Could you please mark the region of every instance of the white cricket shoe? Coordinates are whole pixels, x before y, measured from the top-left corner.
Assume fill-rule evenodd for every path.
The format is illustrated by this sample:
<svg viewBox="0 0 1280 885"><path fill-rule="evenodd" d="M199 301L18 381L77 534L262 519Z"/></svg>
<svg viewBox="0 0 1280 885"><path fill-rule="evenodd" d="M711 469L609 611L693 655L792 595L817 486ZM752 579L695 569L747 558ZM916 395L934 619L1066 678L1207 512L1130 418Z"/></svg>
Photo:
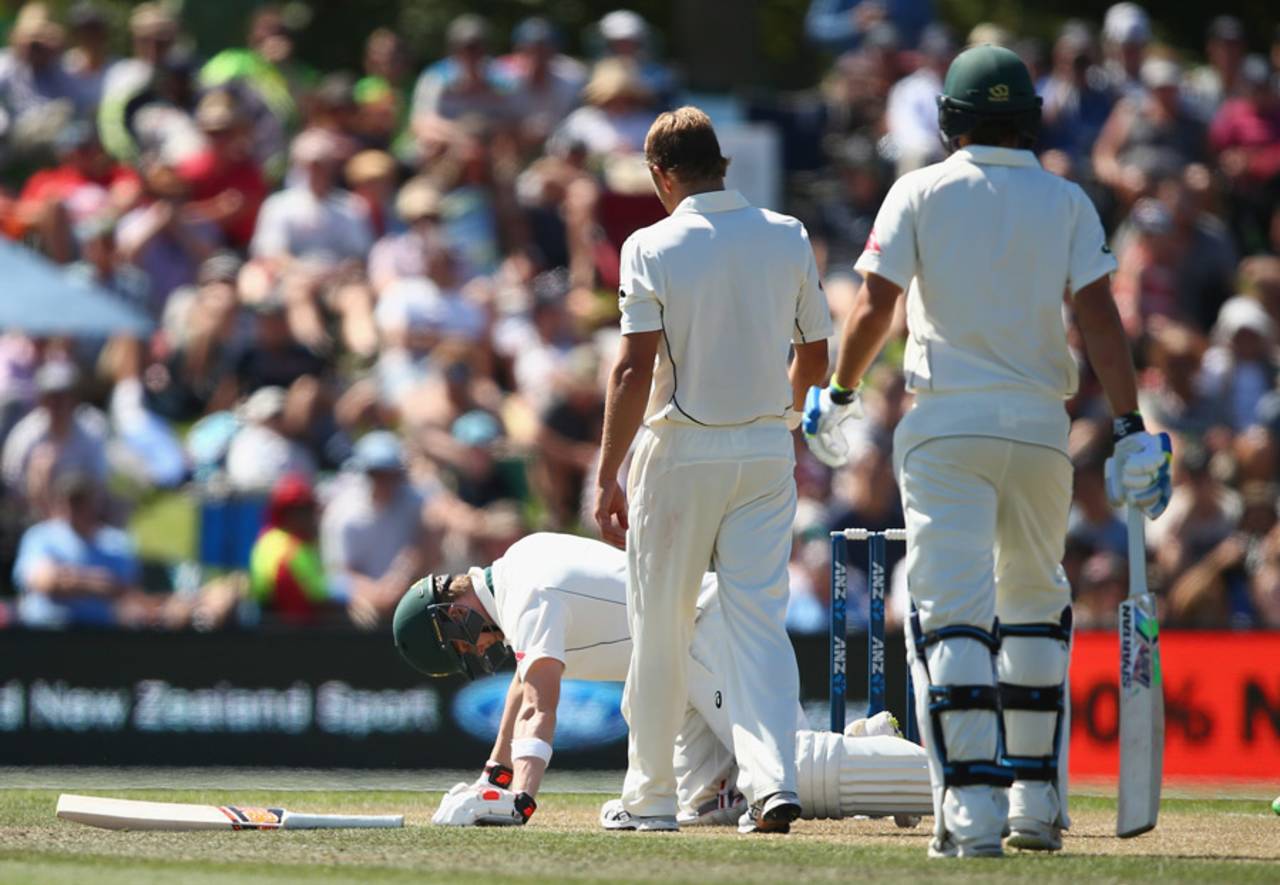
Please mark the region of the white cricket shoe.
<svg viewBox="0 0 1280 885"><path fill-rule="evenodd" d="M625 810L621 799L610 799L602 805L599 818L600 824L604 829L616 831L661 832L679 831L679 826L675 817L670 815L646 816L636 816Z"/></svg>
<svg viewBox="0 0 1280 885"><path fill-rule="evenodd" d="M1051 782L1016 781L1008 792L1009 804L1007 842L1009 846L1026 850L1055 851L1062 849L1062 824L1061 806L1056 786Z"/></svg>
<svg viewBox="0 0 1280 885"><path fill-rule="evenodd" d="M738 832L744 834L757 833L771 833L784 834L789 833L791 823L800 817L802 810L796 793L781 791L772 794L764 799L751 805L738 821Z"/></svg>
<svg viewBox="0 0 1280 885"><path fill-rule="evenodd" d="M871 717L858 719L849 724L844 731L845 736L854 738L863 737L885 736L904 737L895 715L886 710L878 713Z"/></svg>
<svg viewBox="0 0 1280 885"><path fill-rule="evenodd" d="M935 835L929 847L929 857L1003 857L1002 836L1008 817L1007 790L985 785L960 786L945 789L942 806L941 837Z"/></svg>
<svg viewBox="0 0 1280 885"><path fill-rule="evenodd" d="M1000 841L975 843L959 843L948 834L947 838L941 841L936 838L931 840L927 855L931 858L963 858L986 857L1002 857L1004 853Z"/></svg>

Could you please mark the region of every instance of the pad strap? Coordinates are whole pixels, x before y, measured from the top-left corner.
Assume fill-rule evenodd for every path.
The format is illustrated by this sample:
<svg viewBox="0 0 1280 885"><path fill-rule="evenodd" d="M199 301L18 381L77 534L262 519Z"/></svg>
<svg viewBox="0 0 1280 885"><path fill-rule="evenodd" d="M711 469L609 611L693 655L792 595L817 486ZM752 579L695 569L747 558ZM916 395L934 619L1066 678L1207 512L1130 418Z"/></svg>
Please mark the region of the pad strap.
<svg viewBox="0 0 1280 885"><path fill-rule="evenodd" d="M993 623L993 628L989 631L975 625L948 625L926 633L921 630L918 612L913 611L911 616L914 640L917 651L922 654L927 647L945 639L963 638L972 639L982 643L994 654L998 653L1000 632L1001 628L998 619Z"/></svg>
<svg viewBox="0 0 1280 885"><path fill-rule="evenodd" d="M945 786L949 788L976 785L988 785L1000 787L1010 787L1015 779L1015 769L1008 765L982 761L965 761L963 762L947 762L942 766Z"/></svg>
<svg viewBox="0 0 1280 885"><path fill-rule="evenodd" d="M932 685L928 687L930 712L935 714L949 711L968 710L987 710L995 712L999 710L998 695L995 686L985 685Z"/></svg>
<svg viewBox="0 0 1280 885"><path fill-rule="evenodd" d="M484 777L487 782L502 789L509 789L514 780L514 773L512 769L496 761L489 760L484 767Z"/></svg>
<svg viewBox="0 0 1280 885"><path fill-rule="evenodd" d="M1068 605L1064 609L1059 623L997 624L999 637L1047 638L1069 643L1071 639L1072 627L1072 608Z"/></svg>
<svg viewBox="0 0 1280 885"><path fill-rule="evenodd" d="M521 819L521 823L527 823L535 811L537 806L535 800L526 791L516 794L514 801L514 806Z"/></svg>
<svg viewBox="0 0 1280 885"><path fill-rule="evenodd" d="M1027 686L1001 682L999 686L1000 702L1004 710L1021 710L1045 712L1061 712L1063 708L1063 690L1061 685L1041 686Z"/></svg>

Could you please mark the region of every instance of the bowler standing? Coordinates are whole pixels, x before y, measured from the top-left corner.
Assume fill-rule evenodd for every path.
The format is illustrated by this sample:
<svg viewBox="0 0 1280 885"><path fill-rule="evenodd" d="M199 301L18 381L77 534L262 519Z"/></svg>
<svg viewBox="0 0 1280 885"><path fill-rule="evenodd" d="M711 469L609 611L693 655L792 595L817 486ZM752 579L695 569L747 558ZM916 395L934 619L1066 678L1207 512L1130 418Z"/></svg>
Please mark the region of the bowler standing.
<svg viewBox="0 0 1280 885"><path fill-rule="evenodd" d="M717 573L726 628L725 695L742 790L751 805L740 821L739 831L786 832L801 810L796 794L795 735L799 682L794 653L784 628L790 534L796 503L792 430L807 386L825 379L832 323L807 234L798 220L749 205L740 193L723 187L727 164L707 114L691 106L659 115L645 139L646 158L656 189L669 217L632 235L622 247L620 292L622 344L609 384L595 512L605 539L628 550L628 610L633 646L622 706L630 729L622 804L640 830L676 830L676 785L672 750L686 707L686 668L702 577L709 568ZM617 472L637 432L641 433L630 470L628 496L617 486Z"/></svg>

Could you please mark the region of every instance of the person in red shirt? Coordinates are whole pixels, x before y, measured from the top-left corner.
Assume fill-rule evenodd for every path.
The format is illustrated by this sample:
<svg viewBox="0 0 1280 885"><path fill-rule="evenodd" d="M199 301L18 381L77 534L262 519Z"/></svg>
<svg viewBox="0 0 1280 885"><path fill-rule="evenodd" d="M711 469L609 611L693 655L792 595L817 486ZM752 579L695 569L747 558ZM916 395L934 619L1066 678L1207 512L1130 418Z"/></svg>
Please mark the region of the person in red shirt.
<svg viewBox="0 0 1280 885"><path fill-rule="evenodd" d="M219 226L230 244L239 249L247 248L253 234L259 210L268 193L268 188L260 167L251 150L250 129L233 96L228 91L213 91L202 98L196 109L196 121L208 141L208 146L179 164L178 175L189 185L193 211Z"/></svg>
<svg viewBox="0 0 1280 885"><path fill-rule="evenodd" d="M1210 143L1219 168L1229 182L1229 198L1232 227L1247 249L1260 248L1265 241L1273 207L1280 192L1280 85L1273 83L1266 60L1260 56L1248 56L1242 66L1241 76L1245 94L1225 101L1212 121L1209 133Z"/></svg>
<svg viewBox="0 0 1280 885"><path fill-rule="evenodd" d="M138 174L127 166L118 163L104 151L93 125L78 120L65 127L54 141L59 165L35 172L24 185L6 228L9 235L17 238L33 231L38 235L47 254L56 261L65 262L75 258L73 226L86 218L105 213L122 214L136 203L142 191Z"/></svg>

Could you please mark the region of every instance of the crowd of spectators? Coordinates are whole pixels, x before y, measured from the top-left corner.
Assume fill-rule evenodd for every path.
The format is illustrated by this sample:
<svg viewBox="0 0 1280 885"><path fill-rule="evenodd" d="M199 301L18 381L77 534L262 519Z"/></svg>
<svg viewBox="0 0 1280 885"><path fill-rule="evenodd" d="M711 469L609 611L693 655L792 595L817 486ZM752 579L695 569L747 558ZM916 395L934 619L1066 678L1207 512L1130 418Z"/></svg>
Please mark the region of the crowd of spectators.
<svg viewBox="0 0 1280 885"><path fill-rule="evenodd" d="M602 377L617 344L618 247L629 232L662 216L639 153L655 113L686 100L678 68L658 57L649 23L629 10L612 11L591 28L591 58L574 58L555 23L535 16L502 35L471 13L449 23L444 57L427 61L388 28L364 35L363 71L318 71L296 56L297 27L273 5L253 12L243 45L200 58L174 9L158 1L135 5L128 20L129 55L113 57L109 16L91 2L76 3L61 20L42 2L19 8L0 65L0 229L152 319L149 338L44 339L7 329L0 338L1 552L12 561L12 617L29 625L215 626L258 621L383 623L414 576L489 562L530 530L594 531L582 514L583 490L597 456L603 413ZM959 35L918 2L813 0L804 31L833 61L806 103L719 101L722 130L767 118L784 148L783 205L808 225L838 325L859 283L851 268L894 177L943 157L933 102L951 58L968 43L1001 42L1027 60L1045 100L1040 162L1081 184L1102 212L1119 265L1114 287L1137 362L1147 423L1175 433L1175 493L1168 513L1151 526L1152 576L1170 625L1280 627L1280 349L1280 30L1264 55L1237 18L1215 17L1200 47L1161 44L1143 7L1118 2L1101 22L1065 21L1050 46L986 23ZM832 473L797 444L798 506L789 623L799 633L826 630L830 529L902 525L889 451L893 427L911 403L902 386L902 324L868 381L866 438L849 467ZM1069 403L1076 484L1066 562L1081 626L1108 626L1125 587L1125 527L1106 501L1101 468L1111 446L1107 409L1082 357L1080 393ZM127 530L132 514L167 496L182 496L202 512L202 536L228 520L249 540L237 561L168 571L143 568ZM865 612L865 551L852 546L850 622ZM890 545L895 620L906 607L900 550Z"/></svg>

